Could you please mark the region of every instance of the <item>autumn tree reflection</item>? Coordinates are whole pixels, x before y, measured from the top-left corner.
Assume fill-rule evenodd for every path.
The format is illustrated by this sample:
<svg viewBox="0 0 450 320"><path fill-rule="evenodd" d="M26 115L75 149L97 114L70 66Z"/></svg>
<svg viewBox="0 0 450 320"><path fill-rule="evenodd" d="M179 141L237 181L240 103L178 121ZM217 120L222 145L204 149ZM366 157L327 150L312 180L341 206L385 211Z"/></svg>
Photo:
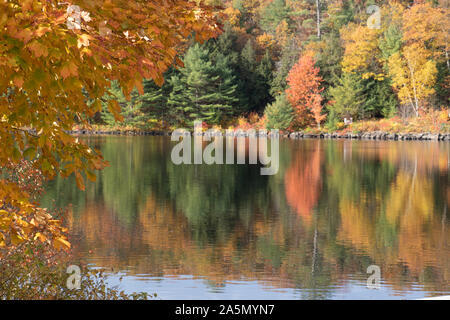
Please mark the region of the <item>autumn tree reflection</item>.
<svg viewBox="0 0 450 320"><path fill-rule="evenodd" d="M294 159L285 174L285 188L287 201L294 210L309 223L311 222L312 210L316 206L321 193L321 185L322 181L321 168L321 150L320 141L307 141L302 149L297 152Z"/></svg>
<svg viewBox="0 0 450 320"><path fill-rule="evenodd" d="M73 203L69 221L79 248L79 256L98 266L108 267L145 277L164 277L186 275L207 279L210 285L222 286L231 280L257 280L272 287L308 289L308 297L329 297L334 288L342 286L351 279L358 279L364 284L367 278L366 269L369 264L380 265L384 282L400 293L422 285L429 291L448 291L450 254L449 241L449 144L433 143L362 141L282 141L280 148L280 170L278 175L261 177L258 167L233 165L207 165L175 166L170 160L170 142L166 139L103 138L95 141L115 169L106 169L95 184L88 185L85 193L77 191L73 181L58 179L49 186L49 198L56 198L58 207Z"/></svg>

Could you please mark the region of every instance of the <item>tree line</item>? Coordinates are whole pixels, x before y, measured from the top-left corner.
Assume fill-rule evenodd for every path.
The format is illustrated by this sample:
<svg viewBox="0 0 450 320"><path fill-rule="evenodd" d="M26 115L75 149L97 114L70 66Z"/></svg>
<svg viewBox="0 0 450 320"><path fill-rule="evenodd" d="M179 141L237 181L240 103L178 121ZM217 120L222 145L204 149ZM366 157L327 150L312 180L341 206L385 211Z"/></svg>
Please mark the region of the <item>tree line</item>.
<svg viewBox="0 0 450 320"><path fill-rule="evenodd" d="M258 116L267 128L292 129L323 126L334 130L343 119L361 120L400 117L419 117L423 112L448 108L449 96L449 83L448 32L450 28L449 7L444 1L386 1L236 0L230 1L212 0L206 2L224 15L222 34L201 44L191 39L182 58L183 67L169 69L164 75L165 82L160 87L152 80L143 80L144 94L139 94L136 88L128 101L117 82L113 82L108 98L119 99L124 120L122 125L145 128L152 127L176 127L191 126L196 118L210 125L225 127L239 125L239 118L244 119L250 115ZM110 111L105 98L102 112L93 118L96 123L118 124ZM375 15L366 9L375 4Z"/></svg>

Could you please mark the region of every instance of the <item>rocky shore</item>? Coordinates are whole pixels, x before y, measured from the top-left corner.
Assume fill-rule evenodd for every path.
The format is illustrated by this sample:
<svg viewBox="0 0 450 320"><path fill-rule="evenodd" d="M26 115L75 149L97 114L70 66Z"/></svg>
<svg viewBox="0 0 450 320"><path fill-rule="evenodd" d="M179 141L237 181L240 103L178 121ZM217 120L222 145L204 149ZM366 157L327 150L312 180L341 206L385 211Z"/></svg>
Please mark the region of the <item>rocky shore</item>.
<svg viewBox="0 0 450 320"><path fill-rule="evenodd" d="M155 136L170 136L172 132L166 131L151 131L129 130L124 131L116 130L106 131L100 130L73 130L71 131L67 131L68 134L77 135L112 135L135 136L148 136L146 135Z"/></svg>
<svg viewBox="0 0 450 320"><path fill-rule="evenodd" d="M364 140L398 140L403 141L407 140L422 141L450 141L450 133L390 133L378 131L373 132L359 133L314 133L296 132L279 134L280 137L295 139L341 139ZM138 136L170 136L172 132L166 131L140 131L136 130L118 131L99 131L77 130L75 131L69 131L68 134L81 135L115 135ZM232 133L225 133L218 131L211 135L215 136L220 135L227 136L244 137L249 135L246 131L239 131L237 130ZM261 130L255 134L258 136L273 136L268 130ZM200 133L203 135L206 133Z"/></svg>
<svg viewBox="0 0 450 320"><path fill-rule="evenodd" d="M337 139L370 140L413 140L424 141L428 140L441 141L450 141L450 133L442 133L438 134L432 133L391 133L383 132L379 131L380 132L354 133L332 133L312 134L299 132L295 132L288 134L289 138L294 139L312 138L331 139Z"/></svg>

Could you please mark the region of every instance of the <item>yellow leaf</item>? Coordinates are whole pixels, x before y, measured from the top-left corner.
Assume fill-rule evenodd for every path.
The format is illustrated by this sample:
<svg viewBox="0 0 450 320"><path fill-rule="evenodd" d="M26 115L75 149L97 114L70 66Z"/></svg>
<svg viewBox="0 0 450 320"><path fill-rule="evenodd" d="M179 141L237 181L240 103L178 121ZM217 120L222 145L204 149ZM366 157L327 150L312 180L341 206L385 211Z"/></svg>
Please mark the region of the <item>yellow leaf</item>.
<svg viewBox="0 0 450 320"><path fill-rule="evenodd" d="M11 235L11 241L13 245L17 245L24 241L24 238L20 236L20 235L15 232L14 231Z"/></svg>
<svg viewBox="0 0 450 320"><path fill-rule="evenodd" d="M67 240L62 237L57 237L53 242L53 246L58 250L62 249L65 250L70 249L71 245Z"/></svg>
<svg viewBox="0 0 450 320"><path fill-rule="evenodd" d="M38 239L42 242L45 242L47 240L46 236L39 232L37 232L34 238L34 240Z"/></svg>

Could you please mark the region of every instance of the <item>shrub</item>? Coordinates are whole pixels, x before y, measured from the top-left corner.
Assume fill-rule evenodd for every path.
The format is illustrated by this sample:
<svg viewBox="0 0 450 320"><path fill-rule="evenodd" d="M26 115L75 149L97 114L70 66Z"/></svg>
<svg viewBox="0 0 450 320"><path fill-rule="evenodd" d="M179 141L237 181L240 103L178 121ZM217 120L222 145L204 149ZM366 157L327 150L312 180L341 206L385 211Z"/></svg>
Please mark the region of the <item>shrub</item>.
<svg viewBox="0 0 450 320"><path fill-rule="evenodd" d="M448 112L448 110L443 108L442 110L427 110L426 112L422 112L419 117L415 117L408 119L402 119L398 117L394 117L389 119L371 120L355 122L350 125L349 128L352 132L358 133L378 131L393 133L449 133L450 123ZM338 129L343 129L338 126Z"/></svg>
<svg viewBox="0 0 450 320"><path fill-rule="evenodd" d="M67 229L63 227L63 222L60 218L62 211L50 212L46 209L36 207L30 203L27 211L19 210L13 202L2 201L0 205L0 300L10 299L146 299L152 296L145 293L136 293L128 295L116 288L108 288L102 270L91 270L84 268L85 272L81 274L80 289L69 289L66 284L69 276L66 272L66 268L73 259L69 252L70 244L67 240L66 235ZM29 199L36 200L43 191L43 175L35 166L33 161L23 160L17 164L11 163L0 169L0 173L6 182L16 183L27 195Z"/></svg>
<svg viewBox="0 0 450 320"><path fill-rule="evenodd" d="M249 114L247 118L243 117L238 117L238 122L236 126L236 129L240 129L244 130L253 129L258 130L263 129L267 126L265 126L266 121L266 117L265 115L261 117L260 117L257 113L253 112Z"/></svg>
<svg viewBox="0 0 450 320"><path fill-rule="evenodd" d="M10 299L19 300L53 300L57 299L72 300L113 300L146 299L154 296L146 293L139 293L127 294L116 287L109 287L107 284L104 270L93 270L83 266L80 275L80 287L71 289L66 285L70 274L66 274L67 266L73 264L68 262L73 261L70 254L60 251L55 250L51 247L44 245L38 241L30 240L18 247L5 251L4 249L0 261L0 300Z"/></svg>

